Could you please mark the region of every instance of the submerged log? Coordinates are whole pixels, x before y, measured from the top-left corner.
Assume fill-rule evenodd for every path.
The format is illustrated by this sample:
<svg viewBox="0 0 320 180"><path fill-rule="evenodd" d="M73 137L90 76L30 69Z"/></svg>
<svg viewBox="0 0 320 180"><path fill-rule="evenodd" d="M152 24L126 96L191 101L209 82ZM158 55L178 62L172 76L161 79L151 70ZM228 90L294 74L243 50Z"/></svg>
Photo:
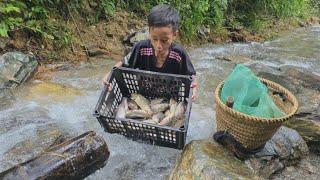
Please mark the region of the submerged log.
<svg viewBox="0 0 320 180"><path fill-rule="evenodd" d="M0 179L80 179L85 177L92 173L96 170L104 166L110 154L106 143L103 138L95 134L95 132L90 131L74 138L68 140L52 148L40 155L21 164L15 166L1 173L0 174Z"/></svg>

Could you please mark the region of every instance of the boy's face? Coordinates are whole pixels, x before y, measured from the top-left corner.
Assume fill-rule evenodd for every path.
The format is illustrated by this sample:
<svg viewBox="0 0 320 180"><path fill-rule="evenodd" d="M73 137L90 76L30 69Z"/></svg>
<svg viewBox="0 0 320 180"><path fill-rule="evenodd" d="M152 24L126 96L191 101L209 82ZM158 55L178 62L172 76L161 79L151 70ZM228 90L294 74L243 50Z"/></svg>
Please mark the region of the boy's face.
<svg viewBox="0 0 320 180"><path fill-rule="evenodd" d="M176 36L176 32L173 32L173 30L171 26L166 26L164 27L149 27L149 34L151 42L155 50L155 55L158 56L163 56L167 55L169 49L173 41L175 40Z"/></svg>

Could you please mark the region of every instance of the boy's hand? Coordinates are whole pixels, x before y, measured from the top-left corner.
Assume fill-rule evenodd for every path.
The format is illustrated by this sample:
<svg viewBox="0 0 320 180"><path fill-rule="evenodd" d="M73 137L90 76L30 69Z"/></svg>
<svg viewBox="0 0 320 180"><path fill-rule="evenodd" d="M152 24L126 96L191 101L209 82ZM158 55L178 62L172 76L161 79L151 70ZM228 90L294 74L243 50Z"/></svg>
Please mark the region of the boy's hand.
<svg viewBox="0 0 320 180"><path fill-rule="evenodd" d="M198 84L196 82L192 82L191 84L191 88L193 88L192 100L193 102L198 98L197 93Z"/></svg>
<svg viewBox="0 0 320 180"><path fill-rule="evenodd" d="M107 86L109 92L113 91L112 90L112 86L109 82L108 84L108 80L110 72L108 72L104 77L102 80L103 85Z"/></svg>

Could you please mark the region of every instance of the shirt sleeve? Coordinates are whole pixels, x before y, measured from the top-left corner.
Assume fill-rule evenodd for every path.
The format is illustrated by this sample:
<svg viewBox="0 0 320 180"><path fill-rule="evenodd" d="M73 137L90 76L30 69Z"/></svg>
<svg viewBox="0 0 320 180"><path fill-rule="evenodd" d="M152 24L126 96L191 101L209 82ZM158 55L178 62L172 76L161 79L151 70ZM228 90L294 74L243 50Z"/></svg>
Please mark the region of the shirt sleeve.
<svg viewBox="0 0 320 180"><path fill-rule="evenodd" d="M183 59L182 64L182 73L186 75L196 75L196 72L190 59L189 55L185 52L183 52L182 55Z"/></svg>
<svg viewBox="0 0 320 180"><path fill-rule="evenodd" d="M137 60L139 55L140 47L139 43L135 44L131 50L123 59L123 67L126 67L133 68L137 67L137 62L138 64Z"/></svg>

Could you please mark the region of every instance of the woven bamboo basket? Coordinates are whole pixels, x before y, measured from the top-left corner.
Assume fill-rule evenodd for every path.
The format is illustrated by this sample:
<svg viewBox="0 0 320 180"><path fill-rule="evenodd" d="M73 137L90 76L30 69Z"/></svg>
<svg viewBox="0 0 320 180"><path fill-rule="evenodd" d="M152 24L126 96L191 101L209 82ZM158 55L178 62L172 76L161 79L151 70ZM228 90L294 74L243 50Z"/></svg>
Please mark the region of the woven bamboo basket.
<svg viewBox="0 0 320 180"><path fill-rule="evenodd" d="M295 96L289 91L285 88L276 83L266 79L260 78L260 81L267 85L269 92L269 94L273 99L275 103L286 115L280 118L263 118L247 115L226 106L220 99L220 95L224 82L221 82L218 86L215 91L216 111L216 115L217 131L227 131L239 142L248 150L253 150L258 149L264 146L266 142L270 139L283 123L289 119L294 115L298 108L298 102ZM276 94L282 93L284 95L281 99L278 95L273 95L273 92L277 92Z"/></svg>

